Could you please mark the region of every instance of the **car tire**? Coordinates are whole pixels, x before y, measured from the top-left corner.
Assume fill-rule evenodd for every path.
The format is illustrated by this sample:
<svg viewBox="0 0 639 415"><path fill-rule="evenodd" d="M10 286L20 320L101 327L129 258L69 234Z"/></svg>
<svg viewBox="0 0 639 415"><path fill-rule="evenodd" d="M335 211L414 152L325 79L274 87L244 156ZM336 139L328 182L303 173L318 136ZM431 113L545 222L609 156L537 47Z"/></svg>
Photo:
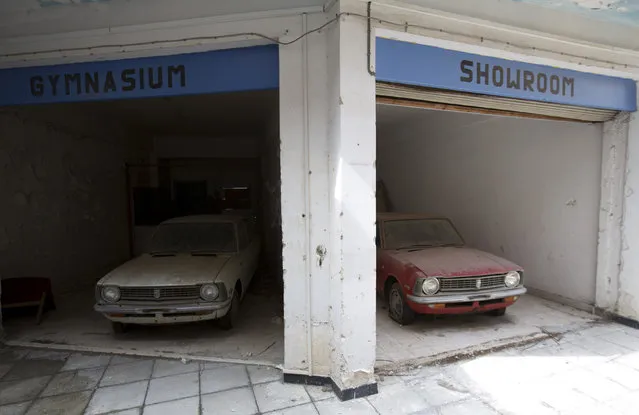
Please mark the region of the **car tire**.
<svg viewBox="0 0 639 415"><path fill-rule="evenodd" d="M488 313L490 316L501 317L499 316L504 316L506 312L506 308L499 308L501 309L497 309L489 311Z"/></svg>
<svg viewBox="0 0 639 415"><path fill-rule="evenodd" d="M219 326L224 330L229 330L233 328L237 325L238 317L239 317L240 299L236 289L233 294L233 297L231 302L231 306L227 313L223 317L219 319Z"/></svg>
<svg viewBox="0 0 639 415"><path fill-rule="evenodd" d="M126 333L128 328L126 324L119 322L111 322L111 324L112 330L114 334L121 334Z"/></svg>
<svg viewBox="0 0 639 415"><path fill-rule="evenodd" d="M401 325L407 325L412 323L415 319L415 314L413 310L411 310L407 303L400 286L399 283L395 282L390 289L388 297L389 317Z"/></svg>

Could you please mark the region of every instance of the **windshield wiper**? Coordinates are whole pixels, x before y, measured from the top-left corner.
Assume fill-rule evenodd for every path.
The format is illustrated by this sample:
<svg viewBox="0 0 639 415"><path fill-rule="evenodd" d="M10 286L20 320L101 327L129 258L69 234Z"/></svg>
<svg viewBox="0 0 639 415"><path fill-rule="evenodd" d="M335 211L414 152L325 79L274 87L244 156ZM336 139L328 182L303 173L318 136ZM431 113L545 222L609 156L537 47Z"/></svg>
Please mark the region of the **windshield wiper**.
<svg viewBox="0 0 639 415"><path fill-rule="evenodd" d="M177 251L172 250L169 250L165 251L158 251L150 252L149 254L154 257L169 256L175 256L177 253Z"/></svg>
<svg viewBox="0 0 639 415"><path fill-rule="evenodd" d="M192 256L217 256L218 254L216 251L212 250L193 250L190 252Z"/></svg>

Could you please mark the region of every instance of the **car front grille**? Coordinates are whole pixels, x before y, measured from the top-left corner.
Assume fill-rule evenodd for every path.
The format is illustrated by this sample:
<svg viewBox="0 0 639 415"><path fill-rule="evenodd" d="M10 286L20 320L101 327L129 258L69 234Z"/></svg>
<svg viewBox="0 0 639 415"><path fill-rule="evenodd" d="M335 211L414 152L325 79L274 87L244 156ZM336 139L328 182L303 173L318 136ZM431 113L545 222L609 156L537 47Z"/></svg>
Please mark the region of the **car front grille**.
<svg viewBox="0 0 639 415"><path fill-rule="evenodd" d="M489 275L491 276L469 277L439 278L440 286L440 292L456 292L467 291L474 292L495 289L505 287L505 275Z"/></svg>
<svg viewBox="0 0 639 415"><path fill-rule="evenodd" d="M198 299L200 296L200 285L194 286L182 286L160 287L120 287L121 296L120 301L162 301L179 300Z"/></svg>

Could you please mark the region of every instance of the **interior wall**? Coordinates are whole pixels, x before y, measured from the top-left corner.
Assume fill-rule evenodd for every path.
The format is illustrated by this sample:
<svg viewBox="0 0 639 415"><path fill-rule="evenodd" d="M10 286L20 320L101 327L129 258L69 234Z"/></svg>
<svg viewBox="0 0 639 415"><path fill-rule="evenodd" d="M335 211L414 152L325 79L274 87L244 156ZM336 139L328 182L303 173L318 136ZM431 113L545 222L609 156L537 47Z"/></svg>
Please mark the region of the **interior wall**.
<svg viewBox="0 0 639 415"><path fill-rule="evenodd" d="M248 187L251 191L251 202L255 210L259 208L261 187L260 170L260 161L256 158L225 158L219 159L209 158L197 159L163 159L169 167L171 184L173 194L175 198L175 184L179 182L200 181L206 181L208 197L217 196L220 189L224 187ZM134 231L134 255L140 255L148 251L150 240L157 226L136 225ZM156 173L158 168L154 166Z"/></svg>
<svg viewBox="0 0 639 415"><path fill-rule="evenodd" d="M40 106L42 107L0 109L0 201L0 273L1 278L35 276L51 278L55 294L91 285L106 272L127 259L128 242L127 199L124 164L126 159L136 153L132 140L126 140L113 121L107 122L81 112L78 107L60 106Z"/></svg>
<svg viewBox="0 0 639 415"><path fill-rule="evenodd" d="M260 212L261 216L261 226L263 234L262 249L263 264L270 281L276 284L281 293L283 289L282 228L281 205L281 192L279 114L270 121L264 138L260 142L260 152L262 156L260 161L261 179L261 185L259 189L261 198Z"/></svg>
<svg viewBox="0 0 639 415"><path fill-rule="evenodd" d="M260 154L266 154L260 151L264 139L256 136L223 137L201 136L158 136L153 138L153 144L149 154L150 165L148 169L139 168L132 172L131 186L134 187L140 176L149 176L146 186L159 187L159 163L165 163L170 172L170 182L207 180L208 195L213 196L216 190L228 186L247 186L251 188L252 203L256 208L260 202L262 182L260 175ZM155 226L135 226L133 255L139 255L147 251ZM274 157L270 154L262 157Z"/></svg>
<svg viewBox="0 0 639 415"><path fill-rule="evenodd" d="M201 181L203 180L207 182L207 191L209 196L214 195L216 191L224 187L240 187L245 186L250 188L252 193L252 202L255 207L258 201L258 193L260 177L259 166L259 159L199 159L193 160L179 159L170 161L171 171L171 180L173 184L183 181Z"/></svg>
<svg viewBox="0 0 639 415"><path fill-rule="evenodd" d="M154 138L154 155L158 158L252 158L259 157L260 153L259 149L260 141L259 137L176 137L168 136Z"/></svg>
<svg viewBox="0 0 639 415"><path fill-rule="evenodd" d="M402 108L389 108L385 111L378 108L382 121L390 119L401 120L399 124L381 123L378 133L378 174L387 186L391 200L397 210L442 214L452 218L469 245L509 259L525 268L525 283L528 287L588 304L594 304L601 160L601 126L584 124Z"/></svg>

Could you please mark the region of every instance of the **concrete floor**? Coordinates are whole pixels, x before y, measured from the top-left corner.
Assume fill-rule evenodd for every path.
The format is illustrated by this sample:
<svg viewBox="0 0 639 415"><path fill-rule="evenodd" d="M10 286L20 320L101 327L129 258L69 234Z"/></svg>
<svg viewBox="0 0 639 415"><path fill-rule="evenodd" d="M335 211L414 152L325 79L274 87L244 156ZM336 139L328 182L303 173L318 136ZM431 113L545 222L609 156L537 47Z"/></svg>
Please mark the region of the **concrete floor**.
<svg viewBox="0 0 639 415"><path fill-rule="evenodd" d="M278 315L277 297L268 297L248 294L243 304L241 326L226 333L208 322L175 326L151 327L135 327L127 333L114 337L111 333L108 321L92 310L92 298L85 294L58 299L59 309L48 314L40 326L35 325L32 318L7 321L5 325L9 345L28 347L46 347L55 349L102 353L122 353L153 357L200 359L238 363L254 363L277 366L283 362L284 337L282 320ZM597 322L598 318L584 312L533 296L527 295L509 309L503 318L480 315L451 316L434 319L427 317L419 318L414 324L402 327L390 319L383 303L378 302L377 323L377 369L383 372L441 361L462 354L470 355L495 348L531 340L548 338L549 333L564 333L589 327Z"/></svg>
<svg viewBox="0 0 639 415"><path fill-rule="evenodd" d="M7 319L5 325L8 345L40 347L45 346L49 348L102 353L124 353L151 357L206 358L213 361L219 360L243 362L247 361L273 365L283 363L284 337L284 328L277 297L258 296L248 292L242 303L240 326L225 332L211 322L200 322L191 324L160 326L134 326L126 333L116 336L112 335L109 321L93 310L94 292L82 292L56 298L58 309L47 313L41 325L35 325L34 318Z"/></svg>
<svg viewBox="0 0 639 415"><path fill-rule="evenodd" d="M593 315L530 295L525 295L513 306L509 307L505 316L497 317L482 315L443 316L436 318L429 316L421 316L410 326L400 326L389 318L386 306L382 301L378 301L377 324L377 368L391 370L399 366L431 363L462 354L472 355L479 352L531 340L547 338L550 333L562 333L587 328L599 320Z"/></svg>

